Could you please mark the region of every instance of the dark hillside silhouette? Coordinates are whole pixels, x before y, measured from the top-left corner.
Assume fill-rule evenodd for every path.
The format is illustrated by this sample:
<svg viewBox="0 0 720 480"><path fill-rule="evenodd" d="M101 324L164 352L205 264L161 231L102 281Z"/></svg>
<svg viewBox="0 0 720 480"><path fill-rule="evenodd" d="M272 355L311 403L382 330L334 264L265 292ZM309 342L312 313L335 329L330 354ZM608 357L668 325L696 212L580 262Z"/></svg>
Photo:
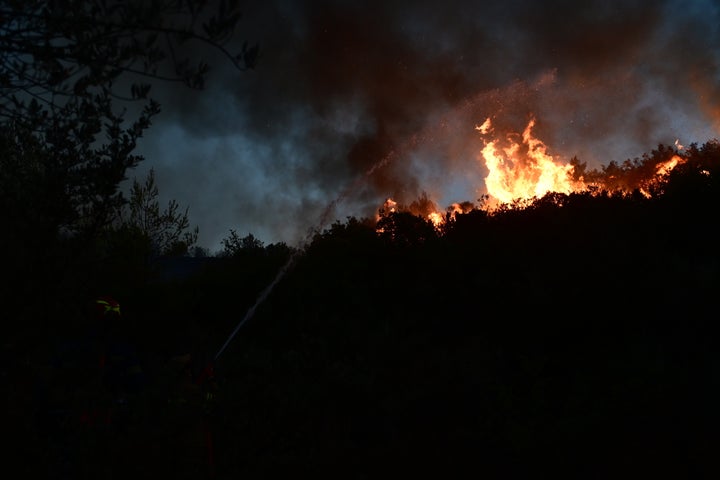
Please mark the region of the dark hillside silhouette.
<svg viewBox="0 0 720 480"><path fill-rule="evenodd" d="M697 476L715 468L715 441L720 393L716 372L719 269L718 228L720 148L713 141L687 149L687 162L674 168L652 196L603 192L549 194L520 209L505 209L492 214L478 209L459 214L439 231L420 217L401 212L388 214L380 224L350 217L317 234L215 364L220 382L214 442L215 467L220 477L266 478L281 475L368 478L395 476L451 476L481 468L484 477L584 478ZM209 359L295 251L285 245L263 245L254 236L230 235L225 254L205 261L192 273L127 287L124 304L151 375L147 396L127 437L107 440L118 448L117 455L143 455L143 468L128 461L123 473L161 472L174 478L199 478L206 472L203 437L197 431L197 410L167 407L167 397L181 377L171 374L172 359L187 354L203 361ZM25 472L33 473L39 466L28 460L58 446L31 419L22 388L9 399L13 431L27 446ZM34 365L33 374L46 373L41 356L20 357L9 351L8 376L16 383L20 363ZM74 430L68 448L82 448L82 433Z"/></svg>

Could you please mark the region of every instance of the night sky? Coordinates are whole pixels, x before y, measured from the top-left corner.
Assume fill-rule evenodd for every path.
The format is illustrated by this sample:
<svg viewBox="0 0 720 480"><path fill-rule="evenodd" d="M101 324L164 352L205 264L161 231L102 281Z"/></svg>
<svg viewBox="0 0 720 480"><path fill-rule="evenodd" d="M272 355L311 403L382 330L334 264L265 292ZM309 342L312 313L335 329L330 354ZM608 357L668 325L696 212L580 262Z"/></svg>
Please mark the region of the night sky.
<svg viewBox="0 0 720 480"><path fill-rule="evenodd" d="M532 115L537 121L534 132L561 162L576 156L591 167L638 157L661 144L700 144L720 136L720 2L710 0L682 1L438 1L386 2L271 0L245 3L236 38L260 44L261 54L256 70L241 73L215 57L205 92L195 92L172 85L156 85L152 92L163 108L137 150L147 159L127 176L142 178L153 167L163 204L172 199L189 208L190 223L200 227L199 244L215 253L232 228L243 237L250 233L267 244L282 241L294 246L306 239L307 231L350 216L373 216L388 196L407 204L425 192L442 210L453 202L476 201L484 192L485 169L478 157L483 142L475 127L489 117L501 131L522 131ZM335 208L321 220L330 203L339 199Z"/></svg>

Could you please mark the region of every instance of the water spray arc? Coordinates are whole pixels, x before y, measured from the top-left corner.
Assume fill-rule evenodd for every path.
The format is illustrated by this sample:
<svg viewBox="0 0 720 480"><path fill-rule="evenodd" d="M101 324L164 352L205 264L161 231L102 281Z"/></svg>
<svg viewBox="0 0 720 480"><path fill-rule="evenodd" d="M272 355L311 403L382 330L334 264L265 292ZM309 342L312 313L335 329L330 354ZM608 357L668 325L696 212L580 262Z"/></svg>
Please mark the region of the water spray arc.
<svg viewBox="0 0 720 480"><path fill-rule="evenodd" d="M305 237L297 249L293 251L289 258L272 281L260 294L253 305L250 307L223 344L214 357L214 361L216 362L244 324L248 322L254 315L258 307L266 300L277 284L281 281L297 260L303 253L314 237L328 222L332 214L336 207L363 184L367 178L371 176L380 168L388 164L394 155L392 151L372 166L362 175L358 177L339 194L323 211L314 225L310 227Z"/></svg>
<svg viewBox="0 0 720 480"><path fill-rule="evenodd" d="M285 275L295 261L297 254L295 251L290 258L277 274L273 280L260 294L253 305L249 308L244 316L215 355L213 361L217 361L220 356L224 351L240 329L254 314L257 308L269 295L274 288Z"/></svg>
<svg viewBox="0 0 720 480"><path fill-rule="evenodd" d="M328 222L336 207L365 183L375 172L400 156L405 156L420 145L429 144L434 144L439 136L447 129L446 125L462 123L467 119L475 117L478 109L500 111L506 98L525 98L533 89L520 82L502 91L497 90L480 93L469 98L460 104L445 118L437 124L428 125L407 139L360 175L341 192L323 211L314 225L310 227L305 237L273 280L261 293L254 304L247 312L231 333L226 341L215 355L215 360L218 359L243 325L252 318L258 308L267 298L275 287L287 273L315 236ZM536 88L553 81L554 76L544 77L537 83Z"/></svg>
<svg viewBox="0 0 720 480"><path fill-rule="evenodd" d="M600 192L608 191L631 192L637 189L648 197L647 187L685 159L676 153L684 147L675 141L676 151L651 165L655 170L652 175L630 176L624 180L615 175L606 175L603 171L585 170L576 175L574 165L560 160L559 156L550 154L547 145L533 134L535 115L529 107L541 105L538 99L540 93L548 90L555 83L555 72L551 71L530 84L519 81L505 88L482 92L466 99L444 114L427 121L424 126L350 183L322 212L318 220L309 230L305 238L241 320L215 356L216 361L240 329L255 314L256 310L288 272L317 234L326 226L337 206L358 189L378 170L392 161L408 161L401 166L412 166L414 153L422 160L427 151L439 158L472 159L473 165L481 160L487 173L484 179L486 198L492 199L493 206L480 199L483 208L489 211L497 204L513 205L516 200L521 203L542 197L549 192L565 194L590 191L590 186ZM451 214L464 211L465 207L455 202L443 212L438 210L435 204L424 197L426 207L412 209L412 204L403 208L416 215L421 214L437 225ZM457 140L452 136L459 131L474 135L469 139ZM519 133L516 123L521 119L527 124ZM487 119L480 126L475 123L480 118ZM480 132L482 141L474 140ZM555 93L550 89L551 99Z"/></svg>

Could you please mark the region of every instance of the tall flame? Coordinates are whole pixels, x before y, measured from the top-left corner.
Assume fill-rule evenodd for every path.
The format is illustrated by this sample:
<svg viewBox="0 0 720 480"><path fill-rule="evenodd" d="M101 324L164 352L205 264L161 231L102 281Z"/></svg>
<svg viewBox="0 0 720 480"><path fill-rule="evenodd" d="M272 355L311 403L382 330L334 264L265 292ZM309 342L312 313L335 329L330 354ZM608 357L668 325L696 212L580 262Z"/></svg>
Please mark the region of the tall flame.
<svg viewBox="0 0 720 480"><path fill-rule="evenodd" d="M508 145L501 148L497 140L487 142L481 152L489 172L485 180L488 194L503 203L510 203L517 199L529 199L533 197L540 197L549 192L569 193L585 188L584 182L573 180L572 175L574 166L568 164L564 165L557 162L548 154L546 145L531 134L536 120L531 119L522 134L520 142L516 141L512 135L508 136ZM477 130L484 134L492 131L489 117Z"/></svg>
<svg viewBox="0 0 720 480"><path fill-rule="evenodd" d="M546 144L533 135L535 119L530 119L522 134L512 133L506 134L504 140L495 135L492 119L488 118L474 129L483 135L484 146L478 156L479 161L483 159L488 172L485 182L487 194L480 200L483 204L480 209L499 204L514 205L516 201L533 200L551 192L568 194L583 191L598 192L618 190L627 193L637 190L647 197L651 196L651 188L678 165L686 161L682 156L675 154L667 160L655 164L654 172L646 177L637 175L636 171L624 164L622 168L615 166L607 172L587 171L582 167L584 178L575 172L575 165L559 162L549 154ZM453 220L457 214L467 213L477 207L471 202L454 203L442 212L433 201L424 195L408 205L402 205L388 197L378 212L376 220L396 212L409 212L431 222L438 230L448 219ZM675 146L678 152L685 148L676 139ZM622 175L624 181L618 181L618 175Z"/></svg>

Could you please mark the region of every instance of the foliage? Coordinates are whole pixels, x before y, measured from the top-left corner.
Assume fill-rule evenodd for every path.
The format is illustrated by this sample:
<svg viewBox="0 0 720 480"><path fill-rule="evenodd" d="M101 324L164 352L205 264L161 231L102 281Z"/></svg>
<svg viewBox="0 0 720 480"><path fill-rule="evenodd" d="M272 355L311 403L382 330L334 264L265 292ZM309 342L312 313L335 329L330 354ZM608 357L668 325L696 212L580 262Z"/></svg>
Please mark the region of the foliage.
<svg viewBox="0 0 720 480"><path fill-rule="evenodd" d="M229 236L221 240L221 244L223 247L223 251L219 253L222 256L229 257L238 256L243 254L256 252L263 249L264 243L260 240L250 233L244 237L240 237L235 230L231 229Z"/></svg>
<svg viewBox="0 0 720 480"><path fill-rule="evenodd" d="M186 254L197 242L198 228L190 229L190 223L188 217L188 206L181 214L177 201L170 200L166 208L162 211L158 199L159 193L155 182L154 169L150 169L144 184L135 179L131 188L128 203L122 208L115 225L114 230L125 230L134 232L149 242L152 254L173 256Z"/></svg>
<svg viewBox="0 0 720 480"><path fill-rule="evenodd" d="M202 61L193 64L194 59L181 53L195 43L207 45L223 54L239 69L254 68L259 48L245 44L238 54L231 53L226 46L240 17L237 1L219 1L216 11L211 11L207 1L192 0L179 2L124 0L108 0L89 2L85 0L28 0L24 1L5 1L0 4L0 85L0 116L10 119L23 119L36 126L65 103L99 94L123 98L146 98L150 90L150 83L133 83L122 86L118 81L122 75L132 74L144 81L161 79L182 82L193 88L203 88L210 65ZM127 88L128 92L118 92L118 87Z"/></svg>
<svg viewBox="0 0 720 480"><path fill-rule="evenodd" d="M229 50L233 32L240 18L237 1L220 0L211 4L203 0L172 1L108 0L19 0L0 1L0 156L3 168L0 177L0 197L7 232L4 248L11 278L30 271L36 288L42 288L49 297L54 292L60 302L74 303L74 295L83 295L109 273L98 264L108 259L107 247L127 241L124 253L138 252L141 259L126 258L128 265L142 259L146 250L135 235L128 235L128 226L139 219L135 217L121 229L113 230L126 201L117 187L143 158L133 153L161 106L151 98L151 85L156 82L177 82L194 89L204 89L210 68L206 58L216 51L240 71L255 67L259 47L243 44L235 54ZM178 222L174 231L144 224L154 249L181 254L194 243L193 232L179 233L185 226L176 204L170 204L166 213L156 212L166 226ZM19 284L7 297L23 309L31 308L32 286ZM50 262L40 252L48 252ZM117 238L107 239L114 232Z"/></svg>
<svg viewBox="0 0 720 480"><path fill-rule="evenodd" d="M204 62L192 66L190 57L180 55L196 42L220 51L240 69L253 68L257 55L257 47L244 47L239 55L231 55L225 47L239 18L236 2L221 1L215 13L202 1L174 2L123 0L92 2L81 0L33 0L25 2L3 2L0 7L0 117L4 128L23 132L23 138L34 135L42 149L44 168L53 174L64 193L53 201L68 204L65 216L57 220L55 227L72 234L92 235L109 224L122 202L117 186L125 177L126 171L136 166L143 158L132 154L137 142L161 107L149 97L152 81L179 81L193 88L202 88L210 67ZM143 101L144 105L135 119L127 126L126 111L117 109L115 104L119 99ZM145 83L131 83L133 76Z"/></svg>
<svg viewBox="0 0 720 480"><path fill-rule="evenodd" d="M424 219L398 216L402 242L377 232L372 222L349 217L316 235L306 250L294 253L284 245L262 245L254 236L232 233L225 244L235 255L220 256L188 278L138 287L125 310L141 328L145 352L157 374L128 433L93 444L94 451L126 449L116 458L151 450L141 467L133 461L119 466L130 476L156 470L176 478L194 478L207 468L206 457L195 454L205 440L198 410L171 411L165 397L178 376L165 373L166 359L190 351L199 359L211 358L288 260L295 253L298 259L215 363L221 383L219 406L212 420L216 470L219 476L265 478L288 474L334 478L340 466L348 476L459 476L480 464L489 478L526 477L584 477L589 470L607 478L630 470L642 476L684 476L689 464L696 474L715 466L713 417L720 394L720 386L715 379L719 269L717 215L720 150L715 142L687 149L687 162L672 172L660 197L590 192L548 195L522 208L492 212L473 210L457 215L442 234L429 235ZM34 456L58 447L38 432L47 426L19 421L26 405L13 396L8 402L16 438L28 439ZM85 431L74 431L71 444L79 457L86 458ZM183 458L179 465L156 455L157 444L166 446L168 458ZM668 424L668 411L684 420Z"/></svg>
<svg viewBox="0 0 720 480"><path fill-rule="evenodd" d="M428 220L420 216L407 212L393 212L381 217L377 226L381 236L391 242L403 245L417 245L433 239L438 235L433 224Z"/></svg>
<svg viewBox="0 0 720 480"><path fill-rule="evenodd" d="M657 188L656 179L658 171L661 165L670 160L674 156L685 157L689 154L675 148L660 144L648 154L643 154L641 158L628 159L620 163L612 161L600 167L602 168L589 170L585 163L581 162L575 157L571 162L575 170L573 175L576 180L582 178L586 183L611 192L623 190L629 192L639 189L651 190Z"/></svg>
<svg viewBox="0 0 720 480"><path fill-rule="evenodd" d="M117 469L106 476L197 478L207 466L201 455L208 418L193 409L171 415L164 388L178 378L164 372L164 357L191 350L203 358L213 354L280 270L285 275L217 364L223 383L221 407L212 419L219 476L263 478L285 475L372 477L379 476L450 476L479 466L487 477L611 477L630 470L636 476L700 476L703 467L716 466L714 414L720 395L716 372L717 304L720 266L718 229L720 146L716 140L681 151L661 145L642 157L592 170L574 158L575 175L607 191L549 195L491 213L476 209L460 213L440 231L426 220L427 196L410 205L418 212L385 213L377 226L351 217L318 234L305 252L230 232L217 259L195 248L201 269L186 278L148 283L144 261L149 254L193 251L197 230L188 232L187 214L174 201L161 211L152 173L143 185L135 181L129 200L116 190L119 183L142 159L132 152L161 109L151 98L151 82L161 79L203 89L210 67L185 53L202 44L227 57L240 71L255 66L259 49L244 44L238 54L228 52L226 42L239 19L236 1L7 0L0 2L0 208L3 231L5 332L2 376L11 386L5 406L23 475L42 478L72 457L90 461L93 478L103 478L109 457ZM122 297L126 325L136 324L149 370L158 376L124 432L90 432L68 421L53 423L56 405L45 406L40 374L52 369L46 347L78 314L64 294L72 288L76 295L111 285ZM657 185L646 181L675 154L686 160ZM119 105L139 100L140 112L132 118ZM615 187L637 192L631 196L612 194ZM65 305L55 305L50 285ZM295 269L283 269L297 255ZM657 195L637 195L641 188Z"/></svg>

